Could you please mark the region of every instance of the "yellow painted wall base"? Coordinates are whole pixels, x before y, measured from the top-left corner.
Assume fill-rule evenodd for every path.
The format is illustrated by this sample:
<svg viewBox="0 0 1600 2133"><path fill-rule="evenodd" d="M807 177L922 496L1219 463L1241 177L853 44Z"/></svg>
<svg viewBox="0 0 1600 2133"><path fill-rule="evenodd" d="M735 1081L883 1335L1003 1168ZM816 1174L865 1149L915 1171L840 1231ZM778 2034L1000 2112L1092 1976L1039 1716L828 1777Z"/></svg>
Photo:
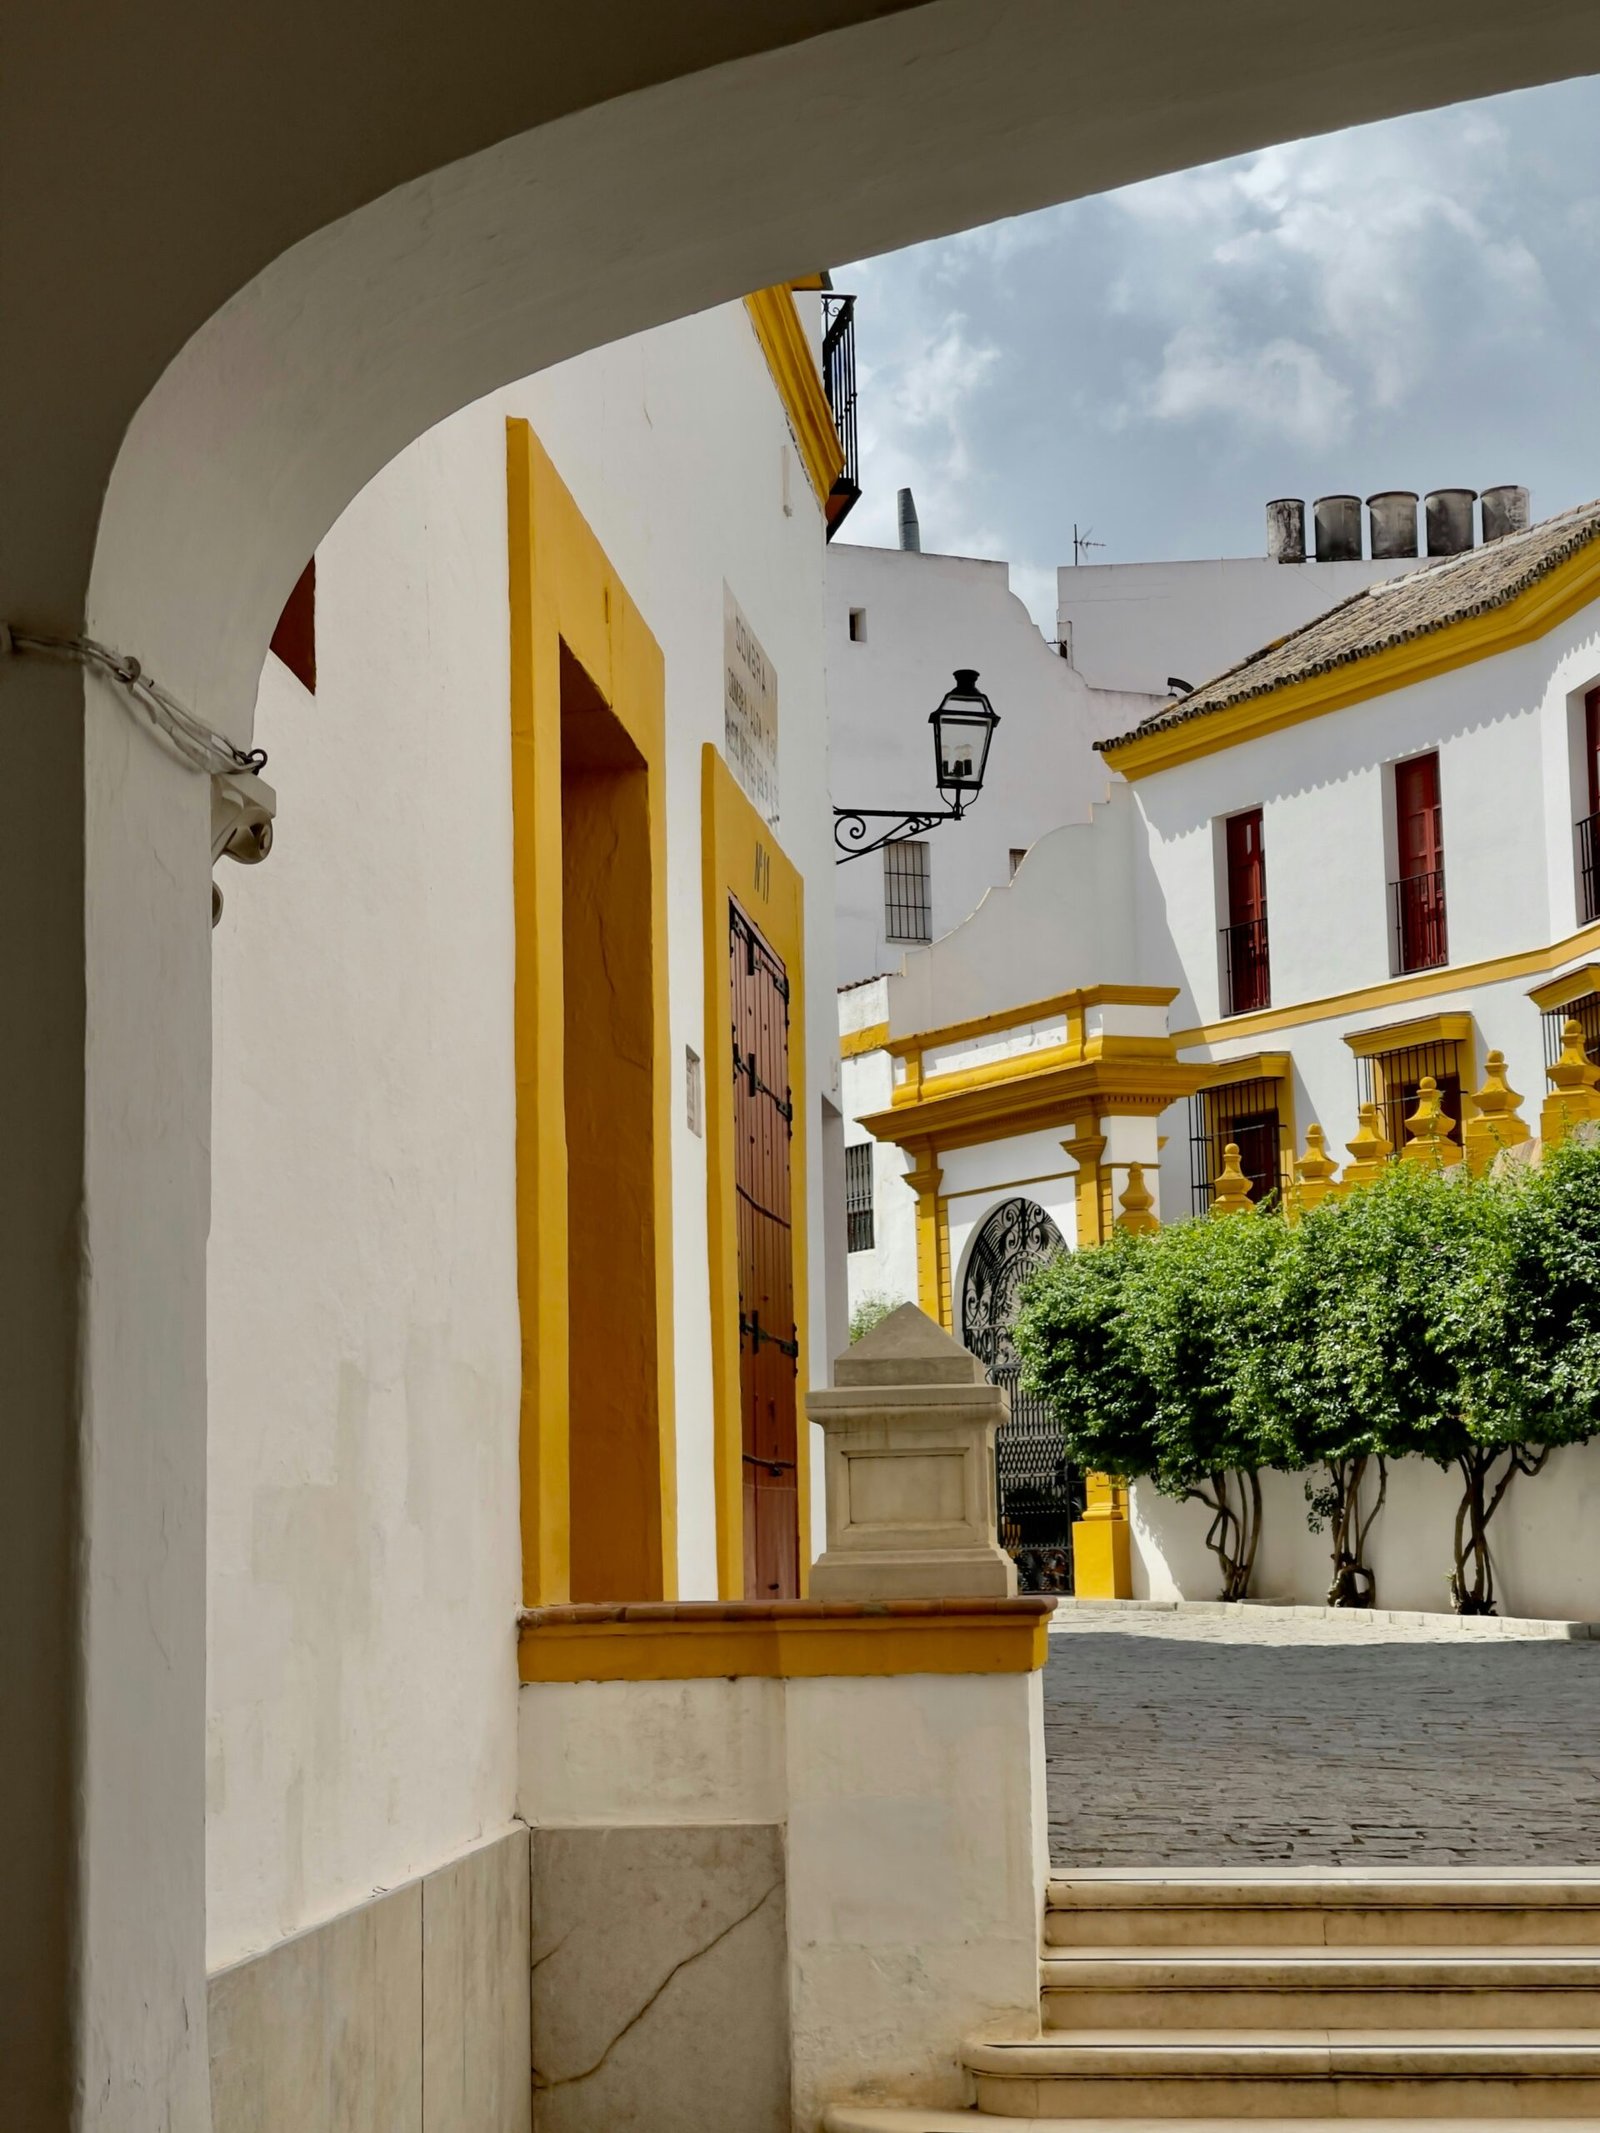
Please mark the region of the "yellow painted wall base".
<svg viewBox="0 0 1600 2133"><path fill-rule="evenodd" d="M1130 1528L1126 1485L1101 1474L1086 1477L1086 1513L1073 1527L1074 1596L1081 1599L1116 1599L1132 1597Z"/></svg>

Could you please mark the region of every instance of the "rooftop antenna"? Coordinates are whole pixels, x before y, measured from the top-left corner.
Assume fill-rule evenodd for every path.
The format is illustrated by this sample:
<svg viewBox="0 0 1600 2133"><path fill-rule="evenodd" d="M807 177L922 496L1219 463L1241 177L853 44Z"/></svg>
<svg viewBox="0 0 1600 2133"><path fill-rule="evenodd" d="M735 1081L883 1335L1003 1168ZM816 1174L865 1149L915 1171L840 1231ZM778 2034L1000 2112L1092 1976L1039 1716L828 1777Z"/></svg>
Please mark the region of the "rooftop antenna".
<svg viewBox="0 0 1600 2133"><path fill-rule="evenodd" d="M1084 556L1089 550L1105 548L1106 543L1091 538L1092 527L1087 527L1080 530L1075 522L1073 529L1073 561L1075 566L1082 563Z"/></svg>

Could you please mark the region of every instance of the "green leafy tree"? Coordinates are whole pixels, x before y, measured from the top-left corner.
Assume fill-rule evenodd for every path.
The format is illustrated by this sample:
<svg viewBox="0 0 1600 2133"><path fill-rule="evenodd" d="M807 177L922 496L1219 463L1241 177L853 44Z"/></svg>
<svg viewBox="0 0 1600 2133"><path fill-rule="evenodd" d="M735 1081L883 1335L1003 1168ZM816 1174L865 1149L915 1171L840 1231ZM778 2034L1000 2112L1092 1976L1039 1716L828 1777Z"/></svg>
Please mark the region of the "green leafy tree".
<svg viewBox="0 0 1600 2133"><path fill-rule="evenodd" d="M1027 1386L1047 1396L1066 1434L1068 1455L1082 1465L1152 1482L1165 1495L1202 1502L1211 1513L1206 1539L1221 1568L1224 1599L1247 1597L1259 1543L1262 1502L1259 1471L1279 1458L1264 1358L1269 1342L1273 1270L1291 1234L1274 1212L1256 1212L1173 1227L1065 1257L1033 1278L1015 1329Z"/></svg>
<svg viewBox="0 0 1600 2133"><path fill-rule="evenodd" d="M1600 1433L1600 1146L1569 1142L1549 1153L1537 1168L1503 1163L1477 1188L1493 1204L1497 1247L1478 1292L1465 1299L1477 1318L1476 1338L1461 1341L1469 1365L1462 1400L1464 1445L1455 1454L1464 1489L1455 1524L1455 1567L1451 1585L1459 1612L1494 1612L1496 1595L1487 1526L1515 1476L1537 1474L1553 1450Z"/></svg>
<svg viewBox="0 0 1600 2133"><path fill-rule="evenodd" d="M904 1299L892 1298L880 1292L869 1292L862 1297L851 1313L849 1323L849 1339L853 1345L904 1304Z"/></svg>

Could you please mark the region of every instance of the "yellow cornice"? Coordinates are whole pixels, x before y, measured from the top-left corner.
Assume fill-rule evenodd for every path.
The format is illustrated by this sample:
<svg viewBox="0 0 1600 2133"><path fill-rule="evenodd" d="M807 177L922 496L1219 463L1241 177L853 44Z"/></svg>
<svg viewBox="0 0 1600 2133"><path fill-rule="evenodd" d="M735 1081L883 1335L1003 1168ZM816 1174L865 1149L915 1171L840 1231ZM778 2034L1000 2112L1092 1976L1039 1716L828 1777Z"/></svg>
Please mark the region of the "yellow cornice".
<svg viewBox="0 0 1600 2133"><path fill-rule="evenodd" d="M1344 1034L1343 1040L1357 1059L1370 1059L1389 1052L1433 1044L1465 1041L1472 1036L1472 1018L1466 1011L1446 1011L1432 1015Z"/></svg>
<svg viewBox="0 0 1600 2133"><path fill-rule="evenodd" d="M1600 964L1591 962L1529 990L1528 997L1541 1012L1549 1012L1600 991Z"/></svg>
<svg viewBox="0 0 1600 2133"><path fill-rule="evenodd" d="M1197 1086L1204 1088L1220 1087L1239 1081L1267 1080L1282 1081L1289 1079L1292 1071L1292 1057L1290 1053L1262 1051L1197 1065L1197 1071L1202 1076Z"/></svg>
<svg viewBox="0 0 1600 2133"><path fill-rule="evenodd" d="M1600 594L1600 541L1595 539L1506 603L1398 644L1387 646L1329 671L1284 684L1260 695L1144 735L1137 734L1102 751L1104 760L1131 781L1178 766L1520 646L1543 635Z"/></svg>
<svg viewBox="0 0 1600 2133"><path fill-rule="evenodd" d="M1069 1017L1095 1006L1110 1005L1168 1006L1179 996L1177 987L1104 984L1061 993L956 1022L890 1038L887 1048L898 1058L1058 1016Z"/></svg>
<svg viewBox="0 0 1600 2133"><path fill-rule="evenodd" d="M781 1679L946 1674L1028 1673L1046 1662L1049 1609L1021 1600L848 1603L773 1603L765 1616L734 1602L701 1611L616 1607L613 1619L595 1619L607 1609L547 1609L523 1620L519 1633L519 1676L525 1684L556 1684L589 1681L659 1681L760 1677Z"/></svg>
<svg viewBox="0 0 1600 2133"><path fill-rule="evenodd" d="M921 1085L909 1101L897 1100L889 1109L866 1115L859 1121L876 1139L905 1147L916 1142L942 1150L1039 1130L1056 1130L1082 1119L1111 1115L1156 1115L1195 1090L1201 1069L1173 1057L1169 1045L1164 1056L1091 1060L1048 1054L1024 1055L1005 1063L1013 1072L975 1084L955 1075Z"/></svg>
<svg viewBox="0 0 1600 2133"><path fill-rule="evenodd" d="M816 359L796 309L789 284L780 284L746 296L746 307L784 406L810 483L820 504L825 503L844 465L843 452Z"/></svg>
<svg viewBox="0 0 1600 2133"><path fill-rule="evenodd" d="M1314 1022L1458 992L1469 987L1502 982L1553 970L1583 952L1600 950L1600 922L1549 946L1394 979L1369 987L1240 1016L1174 1033L1173 1042L1182 1050L1248 1036L1260 1036Z"/></svg>
<svg viewBox="0 0 1600 2133"><path fill-rule="evenodd" d="M844 1059L854 1058L875 1050L884 1049L887 1044L889 1032L887 1022L879 1022L843 1035L840 1040L840 1056Z"/></svg>

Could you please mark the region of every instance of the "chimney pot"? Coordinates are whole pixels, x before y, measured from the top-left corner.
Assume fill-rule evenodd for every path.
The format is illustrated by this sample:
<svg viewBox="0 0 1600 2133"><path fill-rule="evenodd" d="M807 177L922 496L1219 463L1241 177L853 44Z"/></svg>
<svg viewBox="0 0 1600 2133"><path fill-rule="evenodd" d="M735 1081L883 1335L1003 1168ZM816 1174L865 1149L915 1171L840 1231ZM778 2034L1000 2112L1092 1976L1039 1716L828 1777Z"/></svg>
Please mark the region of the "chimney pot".
<svg viewBox="0 0 1600 2133"><path fill-rule="evenodd" d="M1418 551L1418 494L1410 491L1387 491L1374 493L1366 499L1370 520L1370 553L1373 559L1416 558Z"/></svg>
<svg viewBox="0 0 1600 2133"><path fill-rule="evenodd" d="M1483 543L1487 543L1526 529L1530 522L1530 496L1527 487L1519 485L1498 485L1482 492L1480 499Z"/></svg>
<svg viewBox="0 0 1600 2133"><path fill-rule="evenodd" d="M1430 557L1448 556L1469 551L1474 545L1472 507L1478 493L1461 487L1429 492L1425 499L1427 552Z"/></svg>
<svg viewBox="0 0 1600 2133"><path fill-rule="evenodd" d="M908 552L920 552L921 548L919 522L912 491L908 486L898 490L898 533L900 550Z"/></svg>
<svg viewBox="0 0 1600 2133"><path fill-rule="evenodd" d="M1305 505L1301 498L1282 498L1269 501L1266 507L1267 523L1267 551L1269 559L1279 563L1302 563L1305 559Z"/></svg>
<svg viewBox="0 0 1600 2133"><path fill-rule="evenodd" d="M1316 558L1318 562L1359 561L1362 555L1361 499L1356 495L1339 494L1316 498L1313 508Z"/></svg>

